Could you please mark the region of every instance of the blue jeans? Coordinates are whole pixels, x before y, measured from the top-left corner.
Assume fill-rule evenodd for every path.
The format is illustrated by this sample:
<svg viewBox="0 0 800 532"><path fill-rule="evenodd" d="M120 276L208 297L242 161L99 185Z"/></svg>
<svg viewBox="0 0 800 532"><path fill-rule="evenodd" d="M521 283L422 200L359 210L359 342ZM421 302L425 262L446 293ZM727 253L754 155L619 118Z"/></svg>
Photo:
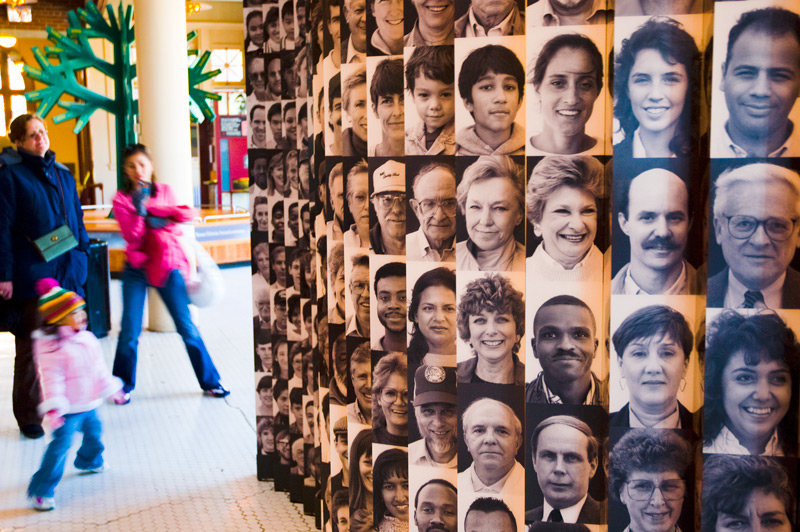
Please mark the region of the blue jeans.
<svg viewBox="0 0 800 532"><path fill-rule="evenodd" d="M73 434L77 431L83 433L83 440L74 462L75 468L85 470L102 466L103 462L102 454L104 447L101 441L102 426L95 409L86 412L64 415L64 424L53 433L53 438L46 450L39 470L33 475L27 491L29 496L53 497L55 488L63 475L67 454L72 442Z"/></svg>
<svg viewBox="0 0 800 532"><path fill-rule="evenodd" d="M130 393L135 387L138 339L141 333L145 299L149 284L142 269L134 268L127 264L122 274L123 296L123 313L112 373L124 382L123 390ZM189 309L189 301L183 277L179 270L171 270L165 286L156 288L165 304L184 343L201 389L207 390L219 387L220 377L197 329L192 321Z"/></svg>

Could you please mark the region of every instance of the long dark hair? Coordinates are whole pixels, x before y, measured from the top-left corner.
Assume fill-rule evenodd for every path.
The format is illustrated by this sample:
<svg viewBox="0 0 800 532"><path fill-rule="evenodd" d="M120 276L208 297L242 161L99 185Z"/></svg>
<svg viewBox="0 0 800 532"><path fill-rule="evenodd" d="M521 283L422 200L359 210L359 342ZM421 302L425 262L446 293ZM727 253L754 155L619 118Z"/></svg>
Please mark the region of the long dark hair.
<svg viewBox="0 0 800 532"><path fill-rule="evenodd" d="M148 158L152 162L152 158L146 146L142 144L139 143L126 146L123 150L121 158L121 163L124 167L125 162L131 157L138 154L142 154ZM123 174L125 178L121 190L128 195L138 186L138 183L128 177L123 170ZM154 198L157 194L157 187L153 186L150 191L150 196ZM156 177L154 172L151 177L151 182L156 183Z"/></svg>
<svg viewBox="0 0 800 532"><path fill-rule="evenodd" d="M417 325L416 318L420 303L422 293L428 288L436 286L441 286L450 289L455 295L456 289L455 274L453 270L443 266L435 268L424 273L417 280L412 290L411 302L408 308L408 316L413 325L412 330L412 336L409 343L408 352L409 358L408 362L409 366L415 368L420 365L423 358L428 353L428 348L427 341Z"/></svg>
<svg viewBox="0 0 800 532"><path fill-rule="evenodd" d="M381 492L383 483L392 476L407 480L409 479L408 457L408 453L398 448L391 448L381 453L374 462L373 473L374 513L374 523L379 524L383 519L386 513L386 505Z"/></svg>
<svg viewBox="0 0 800 532"><path fill-rule="evenodd" d="M372 495L367 490L361 477L359 465L360 459L365 453L369 453L371 459L372 452L373 434L371 427L370 429L365 429L358 433L354 439L349 452L350 488L350 503L351 513L359 509L371 508L373 504ZM374 483L372 490L374 494Z"/></svg>
<svg viewBox="0 0 800 532"><path fill-rule="evenodd" d="M692 119L697 120L699 116L700 92L699 83L700 75L699 70L700 54L694 40L677 21L667 17L653 17L641 26L628 38L623 40L621 48L615 59L614 88L615 93L614 116L618 119L625 133L626 139L631 139L639 124L632 111L632 106L628 92L628 79L638 53L643 50L650 49L658 51L664 60L671 64L681 63L687 72L687 94L674 136L669 145L670 150L678 156L688 156L693 145L692 132Z"/></svg>
<svg viewBox="0 0 800 532"><path fill-rule="evenodd" d="M709 446L721 430L726 420L724 405L723 372L731 357L738 353L743 353L745 363L749 366L755 366L762 361L775 361L787 363L792 377L790 405L788 411L777 427L780 442L786 455L794 456L797 444L798 392L800 385L797 375L798 366L800 366L800 346L794 333L777 314L767 312L746 317L734 311L724 311L709 326L707 332L707 345L705 355L705 374L704 443Z"/></svg>

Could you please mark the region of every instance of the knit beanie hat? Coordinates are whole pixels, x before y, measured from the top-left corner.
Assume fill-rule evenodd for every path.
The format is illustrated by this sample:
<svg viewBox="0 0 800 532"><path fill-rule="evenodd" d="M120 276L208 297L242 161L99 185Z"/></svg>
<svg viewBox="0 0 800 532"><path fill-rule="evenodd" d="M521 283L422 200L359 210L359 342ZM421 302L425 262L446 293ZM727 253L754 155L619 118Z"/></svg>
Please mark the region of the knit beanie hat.
<svg viewBox="0 0 800 532"><path fill-rule="evenodd" d="M38 309L42 316L45 324L53 324L58 322L76 310L85 307L85 301L79 295L74 292L63 289L54 278L45 278L38 281L35 286L37 292L40 296L38 303Z"/></svg>

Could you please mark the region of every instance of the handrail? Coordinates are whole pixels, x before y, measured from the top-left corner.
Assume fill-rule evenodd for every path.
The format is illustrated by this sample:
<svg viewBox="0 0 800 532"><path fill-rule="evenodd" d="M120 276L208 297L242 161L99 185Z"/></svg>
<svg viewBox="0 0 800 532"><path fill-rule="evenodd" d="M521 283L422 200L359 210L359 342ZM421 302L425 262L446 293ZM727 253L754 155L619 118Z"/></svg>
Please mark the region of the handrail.
<svg viewBox="0 0 800 532"><path fill-rule="evenodd" d="M242 213L221 214L213 215L209 215L202 218L203 223L207 222L211 220L216 220L237 219L244 218L249 220L249 214L246 210Z"/></svg>
<svg viewBox="0 0 800 532"><path fill-rule="evenodd" d="M112 209L114 205L108 204L97 204L95 205L81 205L81 209L84 211L89 210L93 210Z"/></svg>

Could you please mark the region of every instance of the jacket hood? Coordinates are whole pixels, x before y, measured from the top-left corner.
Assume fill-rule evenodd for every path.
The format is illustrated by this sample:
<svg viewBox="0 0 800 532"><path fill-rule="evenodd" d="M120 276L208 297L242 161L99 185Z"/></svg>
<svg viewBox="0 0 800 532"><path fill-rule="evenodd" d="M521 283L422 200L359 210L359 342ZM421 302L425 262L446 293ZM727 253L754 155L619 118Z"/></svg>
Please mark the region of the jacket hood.
<svg viewBox="0 0 800 532"><path fill-rule="evenodd" d="M524 128L514 121L510 138L494 150L488 145L477 135L474 125L468 127L460 131L456 136L458 148L456 152L460 155L524 155L525 137Z"/></svg>

